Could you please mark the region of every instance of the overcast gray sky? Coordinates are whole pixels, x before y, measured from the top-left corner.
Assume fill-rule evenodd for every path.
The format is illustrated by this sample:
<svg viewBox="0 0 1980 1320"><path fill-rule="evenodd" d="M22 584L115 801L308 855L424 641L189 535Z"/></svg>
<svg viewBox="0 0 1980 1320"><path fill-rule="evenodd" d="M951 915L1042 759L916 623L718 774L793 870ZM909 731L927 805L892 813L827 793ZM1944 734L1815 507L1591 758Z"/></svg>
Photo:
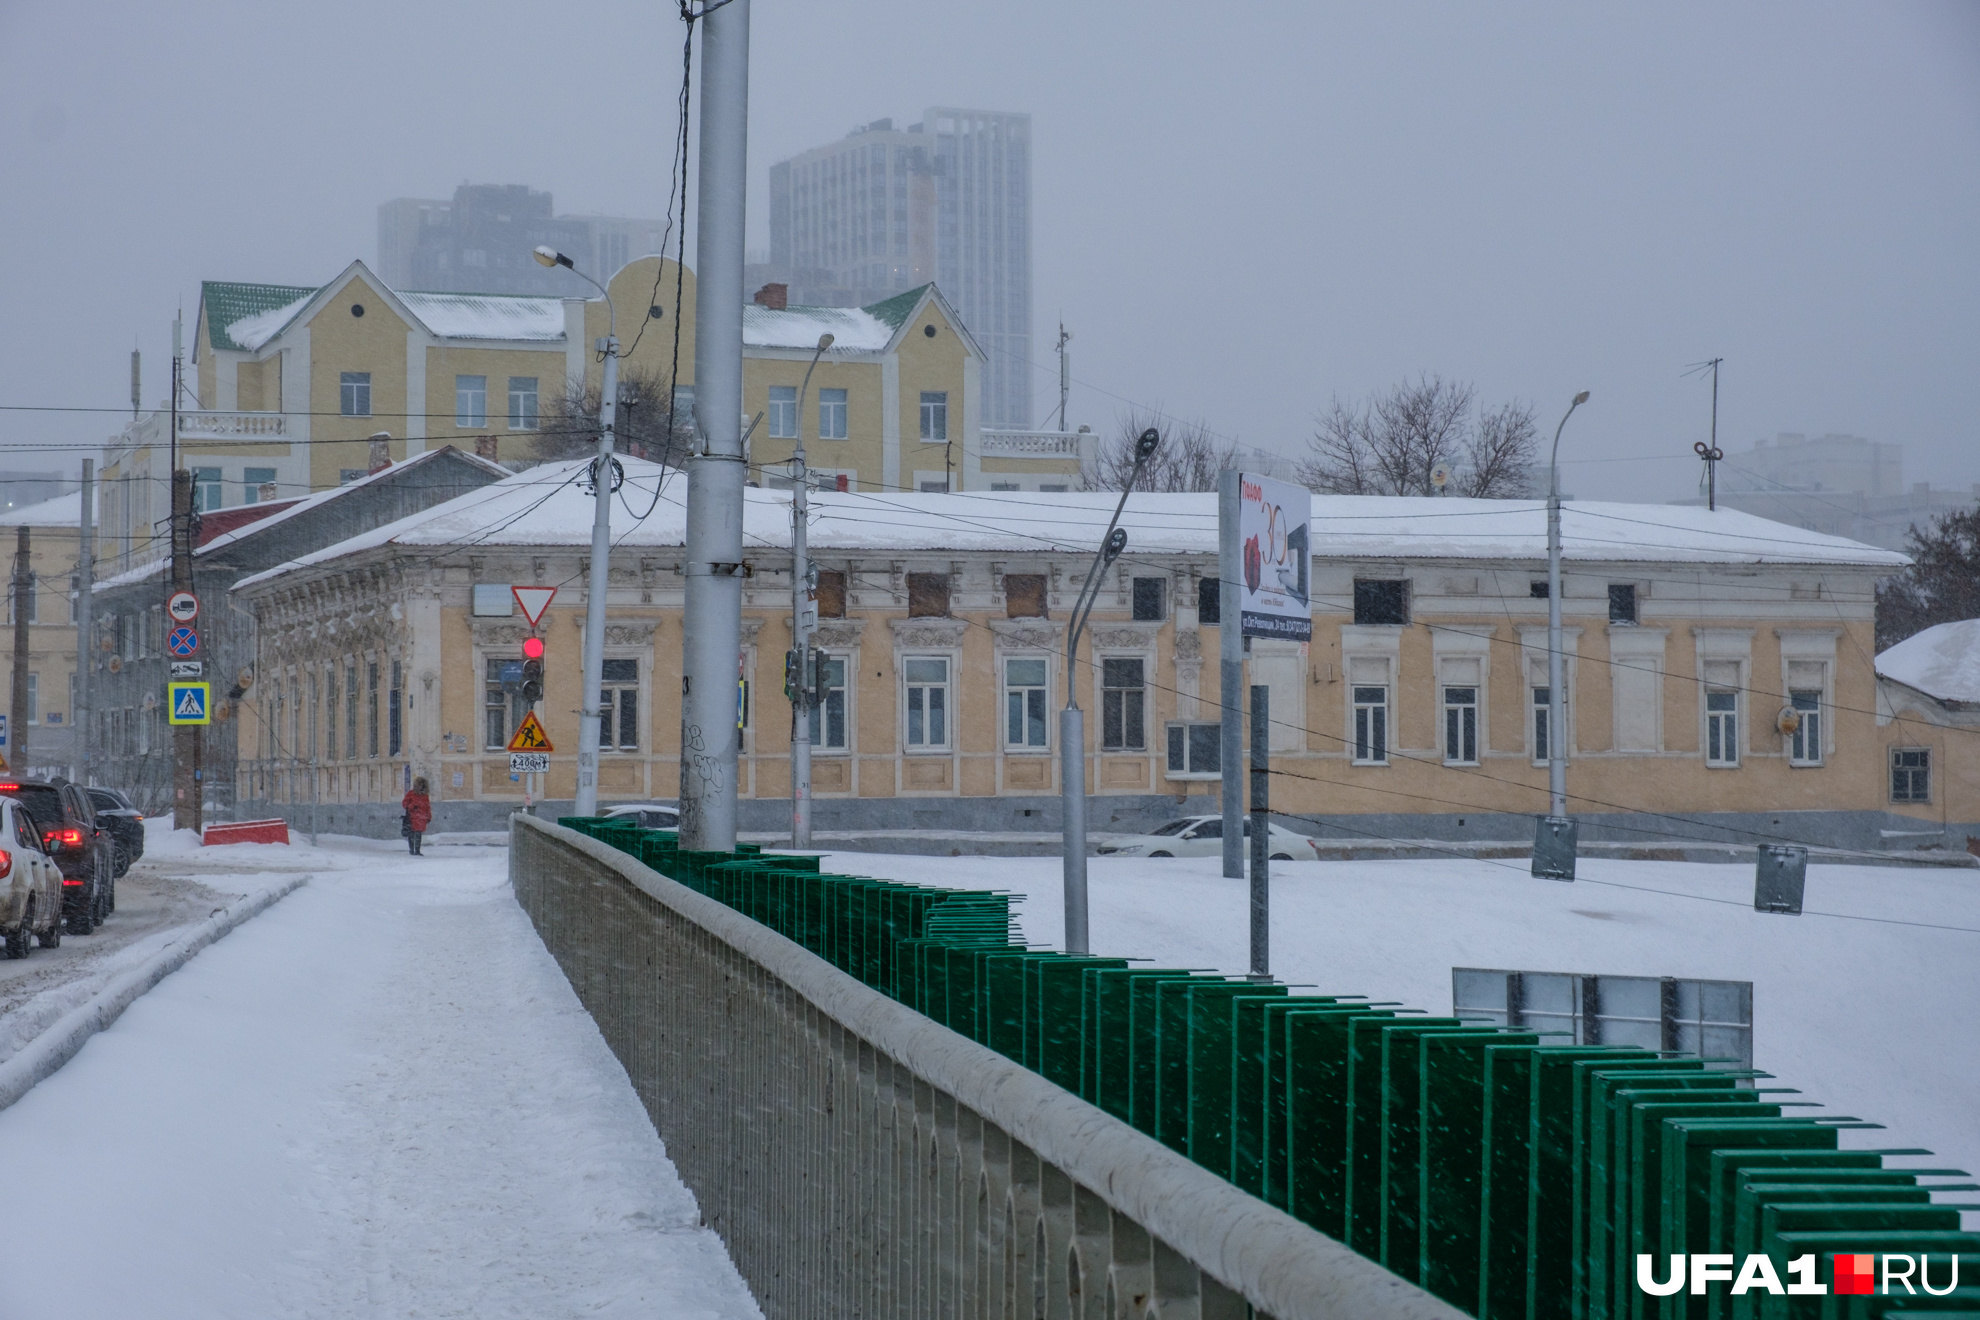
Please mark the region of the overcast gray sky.
<svg viewBox="0 0 1980 1320"><path fill-rule="evenodd" d="M1664 499L1692 493L1709 396L1684 366L1722 355L1721 438L1731 455L1774 431L1848 432L1905 444L1907 479L1963 484L1980 480L1980 4L1556 5L1056 3L754 0L751 123L752 247L763 247L767 165L883 115L909 123L928 105L957 104L1033 114L1037 336L1041 367L1058 317L1075 332L1073 420L1108 427L1126 400L1161 405L1256 446L1297 454L1330 395L1355 398L1422 370L1476 381L1486 399L1527 398L1551 421L1579 388L1594 392L1564 441L1571 490L1588 497ZM234 0L0 0L0 404L114 407L126 402L129 349L145 350L148 400L162 399L173 309L192 315L201 278L317 283L375 251L375 207L394 195L445 196L459 182L523 182L554 192L559 210L657 215L665 200L682 25L669 3L374 0L273 8ZM113 414L0 412L0 469L40 464L25 444L92 445L117 428ZM1040 415L1056 371L1039 372Z"/></svg>

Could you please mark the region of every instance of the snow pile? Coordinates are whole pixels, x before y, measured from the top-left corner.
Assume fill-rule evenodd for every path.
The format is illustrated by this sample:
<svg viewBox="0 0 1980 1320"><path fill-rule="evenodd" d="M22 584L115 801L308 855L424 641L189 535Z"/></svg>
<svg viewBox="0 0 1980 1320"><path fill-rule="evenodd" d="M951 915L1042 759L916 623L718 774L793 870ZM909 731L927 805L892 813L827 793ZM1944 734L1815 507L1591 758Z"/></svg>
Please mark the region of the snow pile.
<svg viewBox="0 0 1980 1320"><path fill-rule="evenodd" d="M555 297L441 293L401 292L396 296L436 337L455 338L561 342L566 334L563 300Z"/></svg>
<svg viewBox="0 0 1980 1320"><path fill-rule="evenodd" d="M1933 626L1879 653L1875 661L1876 673L1942 701L1980 704L1980 619L1968 619Z"/></svg>
<svg viewBox="0 0 1980 1320"><path fill-rule="evenodd" d="M314 290L284 306L251 315L231 323L225 328L224 335L242 349L251 352L260 348L282 330L316 294Z"/></svg>
<svg viewBox="0 0 1980 1320"><path fill-rule="evenodd" d="M1357 993L1441 1014L1450 1008L1453 966L1752 981L1755 1063L1827 1110L1887 1125L1887 1130L1844 1133L1846 1146L1929 1146L1945 1164L1980 1169L1980 1017L1948 1008L1980 1001L1980 886L1971 870L1815 866L1808 871L1804 917L1753 912L1752 867L1583 859L1575 884L1533 880L1524 862L1468 860L1275 863L1272 890L1272 970L1281 980L1328 993ZM1242 971L1248 964L1248 881L1222 879L1220 859L1093 859L1089 863L1091 945L1097 953L1151 959L1155 965ZM954 858L834 853L822 863L826 871L1027 895L1017 910L1028 941L1062 948L1061 864L1057 858Z"/></svg>

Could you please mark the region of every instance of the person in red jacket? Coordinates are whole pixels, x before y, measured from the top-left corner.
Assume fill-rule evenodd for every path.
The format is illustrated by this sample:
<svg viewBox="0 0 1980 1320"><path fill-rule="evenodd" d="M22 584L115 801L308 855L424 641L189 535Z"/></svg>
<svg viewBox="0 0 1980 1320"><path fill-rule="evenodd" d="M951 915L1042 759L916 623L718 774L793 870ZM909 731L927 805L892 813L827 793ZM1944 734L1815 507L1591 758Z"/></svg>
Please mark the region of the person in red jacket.
<svg viewBox="0 0 1980 1320"><path fill-rule="evenodd" d="M431 822L432 812L427 778L421 777L415 780L412 787L402 798L403 832L408 842L410 855L421 855L422 837Z"/></svg>

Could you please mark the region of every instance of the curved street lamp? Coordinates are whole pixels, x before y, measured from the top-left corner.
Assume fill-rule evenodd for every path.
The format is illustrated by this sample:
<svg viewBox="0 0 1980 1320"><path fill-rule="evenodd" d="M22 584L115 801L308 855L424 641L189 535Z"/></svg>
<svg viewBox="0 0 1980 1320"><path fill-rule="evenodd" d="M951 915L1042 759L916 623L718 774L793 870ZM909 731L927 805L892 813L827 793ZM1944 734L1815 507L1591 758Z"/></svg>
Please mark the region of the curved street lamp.
<svg viewBox="0 0 1980 1320"><path fill-rule="evenodd" d="M1561 562L1561 500L1558 473L1558 446L1566 421L1590 396L1586 389L1576 394L1558 426L1550 453L1547 510L1549 623L1548 648L1547 755L1549 775L1549 814L1538 822L1531 872L1536 877L1571 881L1575 878L1576 824L1567 814L1565 701L1564 686Z"/></svg>
<svg viewBox="0 0 1980 1320"><path fill-rule="evenodd" d="M1066 706L1062 709L1059 726L1062 782L1062 839L1066 953L1085 954L1089 948L1089 935L1086 864L1086 809L1083 712L1077 704L1075 670L1079 638L1096 600L1103 573L1122 555L1128 540L1126 531L1117 526L1129 494L1162 441L1159 432L1153 427L1144 430L1135 442L1133 468L1069 620L1065 665Z"/></svg>

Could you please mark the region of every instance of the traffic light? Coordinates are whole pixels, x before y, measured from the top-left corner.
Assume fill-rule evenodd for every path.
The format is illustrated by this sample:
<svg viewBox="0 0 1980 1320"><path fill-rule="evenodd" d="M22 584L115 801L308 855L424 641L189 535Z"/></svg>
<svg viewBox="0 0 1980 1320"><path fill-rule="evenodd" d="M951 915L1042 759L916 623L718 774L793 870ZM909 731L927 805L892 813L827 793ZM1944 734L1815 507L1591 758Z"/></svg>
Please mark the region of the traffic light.
<svg viewBox="0 0 1980 1320"><path fill-rule="evenodd" d="M542 699L544 688L544 661L545 643L540 637L531 636L522 641L523 656L521 693L525 703L532 706Z"/></svg>

